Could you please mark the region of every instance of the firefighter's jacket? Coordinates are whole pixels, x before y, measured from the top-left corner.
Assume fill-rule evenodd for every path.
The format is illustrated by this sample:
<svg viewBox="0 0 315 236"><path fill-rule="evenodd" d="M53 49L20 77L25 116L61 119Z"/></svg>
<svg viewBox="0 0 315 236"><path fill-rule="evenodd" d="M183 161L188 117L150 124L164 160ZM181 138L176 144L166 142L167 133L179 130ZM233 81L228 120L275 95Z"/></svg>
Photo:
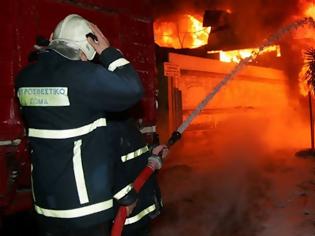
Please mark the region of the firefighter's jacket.
<svg viewBox="0 0 315 236"><path fill-rule="evenodd" d="M142 96L143 90L139 77L131 65L118 50L110 47L104 50L99 57L101 65L94 64L90 62L68 60L55 52L49 50L40 53L38 61L22 70L16 80L16 88L29 139L32 165L32 185L35 210L43 223L50 225L65 225L69 227L84 227L110 220L114 217L113 198L114 155L107 126L106 112L124 110L138 102Z"/></svg>
<svg viewBox="0 0 315 236"><path fill-rule="evenodd" d="M118 166L116 166L116 173L124 173L124 176L120 175L116 175L115 182L115 199L119 200L131 191L132 187L132 184L136 178L146 166L148 162L148 159L151 155L151 151L136 123L134 119L117 119L116 115L116 119L109 119L109 129L112 131L113 145L120 145L115 147L118 148L120 155L120 162ZM137 203L136 207L130 216L126 220L124 228L132 229L141 227L159 214L162 206L159 188L156 177L156 173L154 173L144 185L138 194Z"/></svg>

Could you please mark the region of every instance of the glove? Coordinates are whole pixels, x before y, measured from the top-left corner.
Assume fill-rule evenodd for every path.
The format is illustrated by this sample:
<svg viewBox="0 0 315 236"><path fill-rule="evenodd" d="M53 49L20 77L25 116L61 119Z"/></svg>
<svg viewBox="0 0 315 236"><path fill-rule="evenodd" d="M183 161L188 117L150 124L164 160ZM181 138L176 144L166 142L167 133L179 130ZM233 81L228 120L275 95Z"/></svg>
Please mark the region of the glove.
<svg viewBox="0 0 315 236"><path fill-rule="evenodd" d="M157 155L161 157L163 161L165 159L168 153L168 149L166 145L159 145L157 146L152 149L152 153L153 155Z"/></svg>
<svg viewBox="0 0 315 236"><path fill-rule="evenodd" d="M149 157L148 160L148 165L152 167L152 169L157 170L161 169L163 161L161 157L157 155L153 155Z"/></svg>
<svg viewBox="0 0 315 236"><path fill-rule="evenodd" d="M118 200L117 200L119 204L119 205L126 206L130 205L135 202L137 201L138 195L138 194L134 188L132 188L126 195Z"/></svg>

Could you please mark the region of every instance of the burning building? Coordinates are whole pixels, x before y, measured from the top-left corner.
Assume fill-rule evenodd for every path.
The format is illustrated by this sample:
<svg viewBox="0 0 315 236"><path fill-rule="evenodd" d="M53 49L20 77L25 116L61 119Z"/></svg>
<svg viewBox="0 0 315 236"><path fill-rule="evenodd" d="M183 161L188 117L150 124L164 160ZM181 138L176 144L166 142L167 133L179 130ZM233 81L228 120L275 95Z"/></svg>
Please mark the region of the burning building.
<svg viewBox="0 0 315 236"><path fill-rule="evenodd" d="M165 61L170 62L177 73L168 77L168 105L170 130L176 128L196 106L241 60L259 52L260 56L249 62L250 66L246 68L221 92L214 99L194 122L199 125L203 122L211 123L215 126L223 116L230 116L232 110L236 112L245 109L253 111L265 107L274 107L276 101L284 106L288 105L293 93L297 93L298 85L297 75L302 67L302 49L311 43L310 37L313 31L312 27L301 27L290 35L283 35L272 44L265 47L259 51L263 41L285 23L299 18L312 16L314 5L307 1L292 1L293 6L300 6L294 9L290 6L284 6L280 1L276 1L274 7L264 5L259 0L249 4L242 0L239 7L230 3L221 4L221 10L204 10L203 15L190 5L191 12L186 6L185 11L169 13L167 16L159 17L155 20L154 27L155 42L158 46L157 55L164 55L159 58L161 62ZM169 64L163 69L170 70ZM253 12L259 9L255 16ZM161 88L162 92L167 89ZM294 55L295 60L291 61ZM164 75L169 75L167 71Z"/></svg>

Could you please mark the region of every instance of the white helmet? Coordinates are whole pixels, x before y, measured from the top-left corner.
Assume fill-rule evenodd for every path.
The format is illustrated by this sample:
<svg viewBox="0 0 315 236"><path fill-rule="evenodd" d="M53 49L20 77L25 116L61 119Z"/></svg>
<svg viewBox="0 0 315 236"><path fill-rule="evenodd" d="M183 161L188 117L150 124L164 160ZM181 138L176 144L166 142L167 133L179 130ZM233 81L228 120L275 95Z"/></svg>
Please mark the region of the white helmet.
<svg viewBox="0 0 315 236"><path fill-rule="evenodd" d="M95 55L96 51L89 43L87 40L86 34L93 33L88 24L89 22L80 16L75 14L69 15L61 21L60 21L54 31L52 40L49 45L49 48L55 51L65 57L72 60L80 60L80 50L85 54L88 60L92 60Z"/></svg>

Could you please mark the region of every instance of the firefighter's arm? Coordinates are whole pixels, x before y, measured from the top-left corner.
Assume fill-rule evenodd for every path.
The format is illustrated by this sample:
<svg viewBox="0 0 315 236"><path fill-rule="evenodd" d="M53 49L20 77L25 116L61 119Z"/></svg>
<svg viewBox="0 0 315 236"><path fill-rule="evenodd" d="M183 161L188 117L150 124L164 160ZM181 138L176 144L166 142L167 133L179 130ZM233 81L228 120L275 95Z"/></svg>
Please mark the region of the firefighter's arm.
<svg viewBox="0 0 315 236"><path fill-rule="evenodd" d="M100 56L101 61L104 66L91 64L91 70L89 71L90 77L83 81L83 92L87 94L83 98L92 108L105 111L112 112L122 111L127 109L134 105L140 100L143 95L143 87L138 75L130 63L128 63L118 67L115 67L120 63L119 60L123 58L119 51L111 47L105 49ZM110 71L108 67L114 68L114 71Z"/></svg>
<svg viewBox="0 0 315 236"><path fill-rule="evenodd" d="M90 24L91 29L97 38L95 42L91 37L87 37L89 42L99 55L99 60L102 65L97 67L95 73L91 74L93 82L89 83L90 89L93 90L93 95L97 101L94 100L92 105L96 105L99 108L104 108L108 111L122 111L132 106L140 100L144 93L142 84L136 71L127 59L125 59L120 51L110 46L109 42L96 25Z"/></svg>

